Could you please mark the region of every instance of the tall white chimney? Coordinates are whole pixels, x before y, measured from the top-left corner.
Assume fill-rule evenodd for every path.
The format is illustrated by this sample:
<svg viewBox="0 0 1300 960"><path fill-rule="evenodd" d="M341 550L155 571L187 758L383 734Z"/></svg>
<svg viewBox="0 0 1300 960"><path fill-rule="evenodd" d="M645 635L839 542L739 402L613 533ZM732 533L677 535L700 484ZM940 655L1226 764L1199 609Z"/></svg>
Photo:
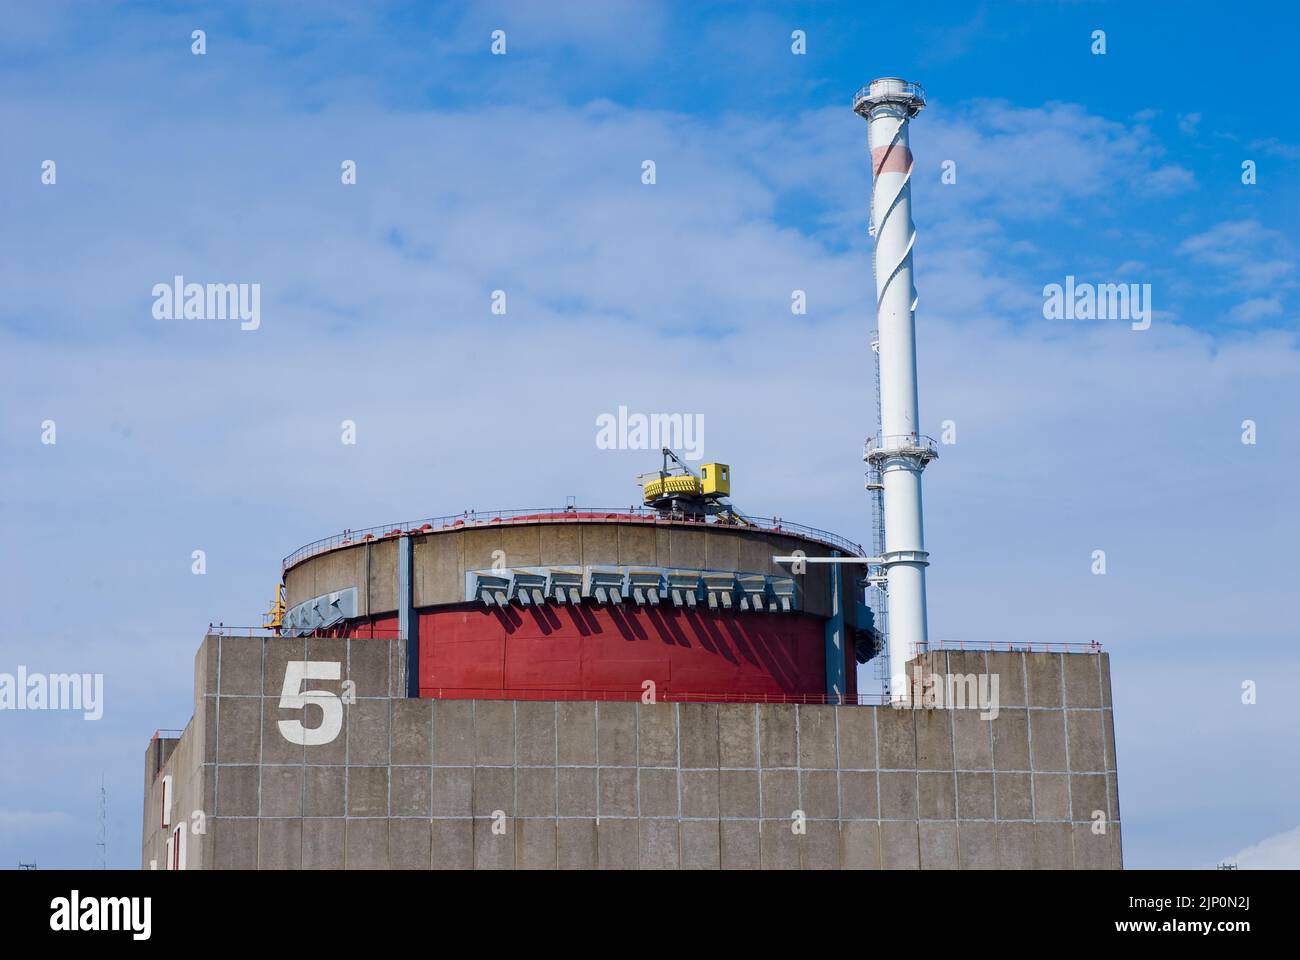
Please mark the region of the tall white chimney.
<svg viewBox="0 0 1300 960"><path fill-rule="evenodd" d="M928 638L925 583L928 554L924 547L921 476L924 467L938 455L932 440L919 433L914 311L917 300L913 279L913 249L915 237L910 194L913 160L908 141L909 121L926 105L920 85L894 78L881 78L857 92L853 110L868 121L874 181L871 208L871 231L875 238L874 269L877 291L880 380L881 434L868 441L865 458L880 471L883 487L885 548L881 561L887 580L889 625L888 642L890 700L904 704L911 699L906 664L912 657L925 651Z"/></svg>

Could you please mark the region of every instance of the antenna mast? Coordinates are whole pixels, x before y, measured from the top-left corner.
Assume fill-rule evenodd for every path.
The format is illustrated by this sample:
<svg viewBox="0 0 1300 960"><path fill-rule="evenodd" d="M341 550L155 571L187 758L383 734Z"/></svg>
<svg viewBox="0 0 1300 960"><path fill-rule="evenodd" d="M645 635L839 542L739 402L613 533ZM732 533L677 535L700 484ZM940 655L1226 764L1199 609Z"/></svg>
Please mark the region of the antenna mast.
<svg viewBox="0 0 1300 960"><path fill-rule="evenodd" d="M98 824L97 849L98 869L106 870L107 852L107 793L103 775L101 771L101 781L98 804Z"/></svg>

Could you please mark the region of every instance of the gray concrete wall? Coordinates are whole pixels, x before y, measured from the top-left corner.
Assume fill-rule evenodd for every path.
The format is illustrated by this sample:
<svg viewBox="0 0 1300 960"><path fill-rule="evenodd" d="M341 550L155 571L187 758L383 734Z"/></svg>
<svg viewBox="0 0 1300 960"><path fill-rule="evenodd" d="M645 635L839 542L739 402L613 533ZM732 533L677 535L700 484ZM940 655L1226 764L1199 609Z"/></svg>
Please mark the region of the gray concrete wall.
<svg viewBox="0 0 1300 960"><path fill-rule="evenodd" d="M158 869L168 869L167 842L178 825L184 834L183 866L187 869L201 869L205 866L203 837L193 829L207 830L206 818L213 808L211 786L212 766L205 762L207 739L202 711L197 711L178 740L154 740L146 751L141 866L147 870L153 861ZM168 825L163 827L163 782L166 775L172 776L171 802L167 813Z"/></svg>
<svg viewBox="0 0 1300 960"><path fill-rule="evenodd" d="M794 537L737 528L694 527L683 524L640 524L567 521L440 531L414 537L414 590L417 607L463 602L465 571L492 567L495 550L503 551L506 566L615 564L726 570L789 576L789 568L772 562L771 557L802 549L809 557L829 556L829 548ZM360 615L383 615L397 611L396 546L394 540L381 540L327 552L299 563L286 573L286 602L289 607L331 591L356 585ZM810 564L800 578L805 610L819 616L830 615L830 576L826 565Z"/></svg>
<svg viewBox="0 0 1300 960"><path fill-rule="evenodd" d="M181 806L200 802L207 815L207 834L189 837L190 867L295 868L1120 868L1121 842L1108 660L1104 654L940 653L926 655L927 668L943 673L995 673L999 676L1000 716L986 721L974 710L898 710L883 707L412 700L401 697L401 644L386 641L207 637L198 657L196 717L162 768L189 787ZM336 739L321 745L293 745L279 733L279 719L303 719L303 711L278 707L286 664L293 659L340 663L340 681L310 680L304 687L341 694L347 680L356 687ZM149 827L157 788L148 766L143 864L161 856L166 833ZM306 726L321 723L322 709L307 707Z"/></svg>

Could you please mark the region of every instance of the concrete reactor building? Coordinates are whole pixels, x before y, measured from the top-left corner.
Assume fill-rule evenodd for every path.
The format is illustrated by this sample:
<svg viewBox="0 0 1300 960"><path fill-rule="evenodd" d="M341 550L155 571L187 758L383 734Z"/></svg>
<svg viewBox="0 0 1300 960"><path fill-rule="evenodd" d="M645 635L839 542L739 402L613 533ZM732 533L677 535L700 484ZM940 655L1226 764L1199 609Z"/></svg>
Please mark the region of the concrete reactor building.
<svg viewBox="0 0 1300 960"><path fill-rule="evenodd" d="M283 560L281 585L264 629L210 628L196 656L193 717L182 732L157 732L146 749L142 857L144 869L472 868L953 869L1122 867L1109 659L1095 647L934 647L927 637L921 476L937 449L919 430L908 126L925 102L919 85L886 77L857 92L853 108L869 122L874 184L870 230L876 240L878 429L863 451L875 514L871 550L832 533L742 513L730 503L731 468L716 462L693 469L665 448L661 468L640 478L643 506L621 510L577 508L463 514L343 533L303 547ZM859 691L858 666L874 661L879 685Z"/></svg>

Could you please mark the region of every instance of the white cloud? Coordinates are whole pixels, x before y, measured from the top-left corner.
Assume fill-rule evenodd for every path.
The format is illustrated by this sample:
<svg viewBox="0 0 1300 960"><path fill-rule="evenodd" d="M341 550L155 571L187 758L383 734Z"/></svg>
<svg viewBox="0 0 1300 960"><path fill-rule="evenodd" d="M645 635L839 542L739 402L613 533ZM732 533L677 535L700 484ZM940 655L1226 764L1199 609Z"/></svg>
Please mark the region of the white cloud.
<svg viewBox="0 0 1300 960"><path fill-rule="evenodd" d="M1170 196L1183 192L1195 185L1195 175L1188 169L1178 164L1166 164L1153 169L1146 180L1146 186L1152 196Z"/></svg>
<svg viewBox="0 0 1300 960"><path fill-rule="evenodd" d="M505 29L515 52L525 55L549 49L579 47L586 54L602 58L639 61L653 58L658 52L662 33L668 19L665 10L636 0L567 0L562 4L540 4L526 0L484 0L466 10L459 28L460 35L467 40L477 37L486 51L490 31L497 28Z"/></svg>
<svg viewBox="0 0 1300 960"><path fill-rule="evenodd" d="M1247 294L1246 298L1237 302L1227 309L1226 320L1244 326L1286 314L1282 294L1297 287L1295 256L1284 234L1261 223L1258 219L1246 218L1221 222L1210 229L1187 237L1177 246L1177 252L1195 264L1209 268L1199 280L1200 288L1209 296L1226 293Z"/></svg>
<svg viewBox="0 0 1300 960"><path fill-rule="evenodd" d="M1293 829L1267 838L1240 851L1226 860L1237 864L1240 869L1279 869L1300 870L1300 825Z"/></svg>
<svg viewBox="0 0 1300 960"><path fill-rule="evenodd" d="M1198 263L1214 267L1217 271L1212 280L1217 283L1250 291L1258 291L1279 285L1291 286L1294 282L1290 279L1295 272L1295 261L1286 255L1287 247L1285 237L1281 232L1265 226L1256 219L1251 218L1223 222L1206 231L1188 237L1178 246L1178 251Z"/></svg>
<svg viewBox="0 0 1300 960"><path fill-rule="evenodd" d="M1268 297L1256 297L1242 302L1233 307L1229 314L1230 320L1235 323L1248 324L1263 319L1283 315L1283 308L1279 297L1275 295Z"/></svg>
<svg viewBox="0 0 1300 960"><path fill-rule="evenodd" d="M1045 217L1087 200L1104 209L1131 190L1143 194L1180 192L1194 185L1194 177L1184 167L1163 163L1164 148L1143 127L1134 128L1090 113L1078 105L1055 103L1028 110L999 101L982 101L951 112L941 110L925 118L925 133L918 150L933 158L936 171L939 159L958 159L960 190L937 190L943 199L967 204L994 201L1000 218Z"/></svg>
<svg viewBox="0 0 1300 960"><path fill-rule="evenodd" d="M1249 150L1262 152L1263 154L1289 160L1300 160L1300 145L1285 143L1275 136L1251 141L1248 146Z"/></svg>

